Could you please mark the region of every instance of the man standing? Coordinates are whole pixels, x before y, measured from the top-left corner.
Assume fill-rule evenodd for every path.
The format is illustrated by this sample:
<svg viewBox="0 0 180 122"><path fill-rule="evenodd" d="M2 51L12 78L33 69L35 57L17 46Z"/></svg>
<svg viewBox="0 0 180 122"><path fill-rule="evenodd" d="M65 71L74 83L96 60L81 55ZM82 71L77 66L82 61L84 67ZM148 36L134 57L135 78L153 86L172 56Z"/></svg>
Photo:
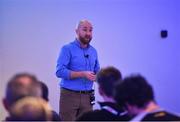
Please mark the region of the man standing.
<svg viewBox="0 0 180 122"><path fill-rule="evenodd" d="M93 28L91 23L89 21L85 20L81 20L78 25L76 29L76 33L77 35L76 39L72 42L62 47L60 54L57 61L56 71L56 75L57 77L62 79L60 83L61 90L60 97L60 115L62 118L62 120L75 120L78 116L87 111L93 110L92 109L91 100L93 82L94 82L96 78L96 74L99 70L100 69L99 64L97 53L95 49L90 44L90 42L92 38L92 32Z"/></svg>

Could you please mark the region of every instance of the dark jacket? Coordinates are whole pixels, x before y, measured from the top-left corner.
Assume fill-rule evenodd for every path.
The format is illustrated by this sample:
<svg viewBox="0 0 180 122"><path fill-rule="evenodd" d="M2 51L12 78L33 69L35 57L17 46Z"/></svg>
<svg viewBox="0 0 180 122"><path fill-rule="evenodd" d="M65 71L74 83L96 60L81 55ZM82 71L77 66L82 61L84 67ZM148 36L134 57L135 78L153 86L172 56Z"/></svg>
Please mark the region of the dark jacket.
<svg viewBox="0 0 180 122"><path fill-rule="evenodd" d="M180 116L176 115L173 114L166 111L157 111L159 112L151 113L147 114L142 120L143 121L180 121Z"/></svg>
<svg viewBox="0 0 180 122"><path fill-rule="evenodd" d="M126 115L128 114L124 114L124 112L122 108L116 104L115 103L107 102L101 102L103 103L99 103L101 108L100 110L89 111L89 112L83 114L82 116L78 117L77 121L119 121L123 120L121 121L126 121L130 120L129 116Z"/></svg>

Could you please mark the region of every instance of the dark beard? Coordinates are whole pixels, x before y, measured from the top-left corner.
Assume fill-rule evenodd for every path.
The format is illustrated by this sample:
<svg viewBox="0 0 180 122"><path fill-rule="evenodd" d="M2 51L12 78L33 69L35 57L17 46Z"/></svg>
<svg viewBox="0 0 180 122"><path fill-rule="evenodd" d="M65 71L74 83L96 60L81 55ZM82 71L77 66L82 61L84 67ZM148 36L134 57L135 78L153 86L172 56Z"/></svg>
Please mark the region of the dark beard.
<svg viewBox="0 0 180 122"><path fill-rule="evenodd" d="M86 38L79 37L80 42L85 45L90 43L90 42L92 38L90 36L89 40L85 39Z"/></svg>

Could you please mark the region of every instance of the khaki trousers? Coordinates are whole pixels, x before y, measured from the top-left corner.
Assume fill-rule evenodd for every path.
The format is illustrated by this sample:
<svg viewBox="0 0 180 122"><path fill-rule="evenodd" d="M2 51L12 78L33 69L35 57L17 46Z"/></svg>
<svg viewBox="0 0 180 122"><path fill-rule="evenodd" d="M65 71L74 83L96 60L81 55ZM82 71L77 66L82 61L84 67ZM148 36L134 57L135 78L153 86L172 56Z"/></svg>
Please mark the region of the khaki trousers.
<svg viewBox="0 0 180 122"><path fill-rule="evenodd" d="M92 109L92 105L90 103L90 93L77 93L73 91L68 90L63 88L61 88L60 97L60 105L59 103L60 116L63 121L71 121L76 120L77 117L81 115L85 112L93 110Z"/></svg>

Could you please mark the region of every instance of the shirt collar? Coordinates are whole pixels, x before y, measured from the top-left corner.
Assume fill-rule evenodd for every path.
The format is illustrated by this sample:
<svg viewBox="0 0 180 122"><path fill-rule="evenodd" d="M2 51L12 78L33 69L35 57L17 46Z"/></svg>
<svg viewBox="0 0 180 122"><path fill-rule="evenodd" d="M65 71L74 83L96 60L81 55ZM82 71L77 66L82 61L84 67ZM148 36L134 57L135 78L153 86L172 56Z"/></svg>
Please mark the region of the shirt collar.
<svg viewBox="0 0 180 122"><path fill-rule="evenodd" d="M124 111L122 107L115 103L109 102L98 102L101 108L105 107L103 106L108 106L116 110L117 111L123 112Z"/></svg>
<svg viewBox="0 0 180 122"><path fill-rule="evenodd" d="M79 48L82 48L79 40L76 38L74 42ZM87 48L83 48L85 49L88 49L90 46L90 44L88 44Z"/></svg>

